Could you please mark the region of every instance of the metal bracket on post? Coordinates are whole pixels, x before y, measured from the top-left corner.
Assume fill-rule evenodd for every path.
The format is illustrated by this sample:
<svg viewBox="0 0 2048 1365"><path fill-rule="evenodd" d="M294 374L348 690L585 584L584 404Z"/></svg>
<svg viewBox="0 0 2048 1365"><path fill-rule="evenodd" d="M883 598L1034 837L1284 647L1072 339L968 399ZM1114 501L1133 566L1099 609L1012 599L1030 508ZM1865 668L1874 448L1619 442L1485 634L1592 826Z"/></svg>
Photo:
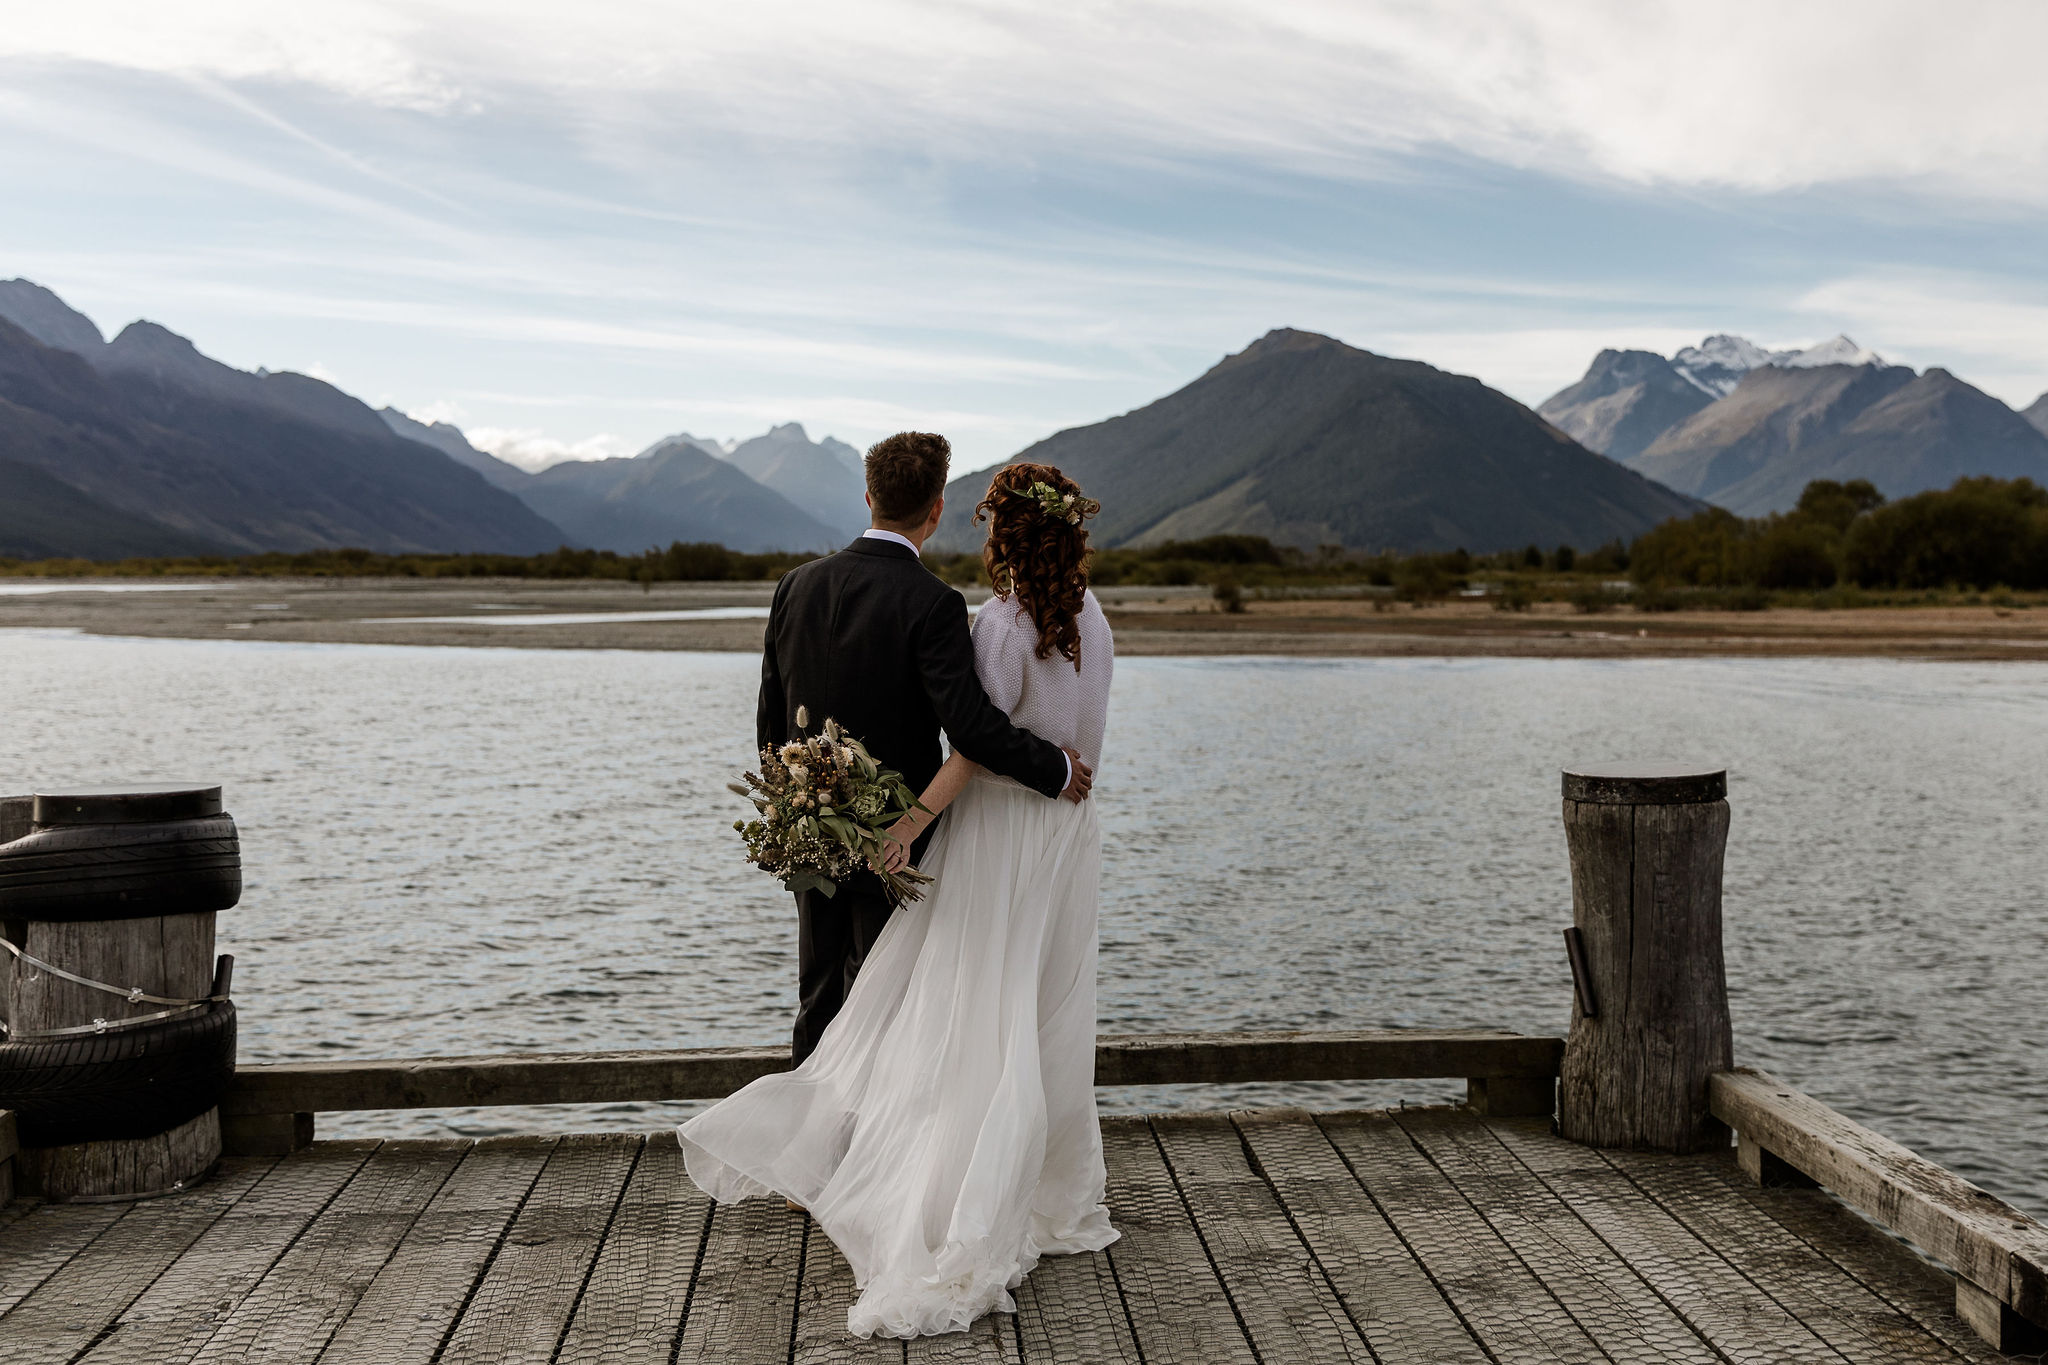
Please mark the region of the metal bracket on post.
<svg viewBox="0 0 2048 1365"><path fill-rule="evenodd" d="M1577 1002L1581 1016L1589 1019L1598 1017L1598 1008L1592 985L1592 975L1585 953L1583 933L1576 925L1563 930L1563 934Z"/></svg>

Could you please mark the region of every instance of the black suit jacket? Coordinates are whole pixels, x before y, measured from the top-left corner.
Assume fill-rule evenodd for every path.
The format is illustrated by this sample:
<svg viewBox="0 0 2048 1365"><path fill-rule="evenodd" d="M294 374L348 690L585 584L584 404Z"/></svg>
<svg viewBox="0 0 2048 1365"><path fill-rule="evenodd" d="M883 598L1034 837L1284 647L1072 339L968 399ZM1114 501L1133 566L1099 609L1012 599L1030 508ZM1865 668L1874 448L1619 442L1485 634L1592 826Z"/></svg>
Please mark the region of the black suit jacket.
<svg viewBox="0 0 2048 1365"><path fill-rule="evenodd" d="M1014 724L988 698L977 676L965 602L960 593L933 575L911 550L894 542L864 537L836 553L785 573L775 592L766 634L757 723L759 745L782 744L795 732L795 711L806 706L812 734L828 716L865 744L877 761L902 773L914 792L924 789L943 762L939 739L942 728L955 748L977 762L1051 798L1060 795L1068 778L1063 750Z"/></svg>

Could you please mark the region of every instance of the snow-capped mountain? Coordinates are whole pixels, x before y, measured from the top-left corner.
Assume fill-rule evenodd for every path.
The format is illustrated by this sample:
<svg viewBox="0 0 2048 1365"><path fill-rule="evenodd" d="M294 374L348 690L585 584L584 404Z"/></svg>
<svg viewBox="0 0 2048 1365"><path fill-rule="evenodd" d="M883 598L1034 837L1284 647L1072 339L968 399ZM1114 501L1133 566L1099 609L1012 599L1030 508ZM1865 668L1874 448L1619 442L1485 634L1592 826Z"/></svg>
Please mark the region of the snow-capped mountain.
<svg viewBox="0 0 2048 1365"><path fill-rule="evenodd" d="M1813 346L1771 351L1743 337L1718 333L1705 339L1700 345L1682 348L1672 356L1673 369L1712 398L1727 397L1748 371L1766 366L1789 368L1809 368L1826 365L1884 365L1882 357L1870 349L1859 346L1844 334Z"/></svg>

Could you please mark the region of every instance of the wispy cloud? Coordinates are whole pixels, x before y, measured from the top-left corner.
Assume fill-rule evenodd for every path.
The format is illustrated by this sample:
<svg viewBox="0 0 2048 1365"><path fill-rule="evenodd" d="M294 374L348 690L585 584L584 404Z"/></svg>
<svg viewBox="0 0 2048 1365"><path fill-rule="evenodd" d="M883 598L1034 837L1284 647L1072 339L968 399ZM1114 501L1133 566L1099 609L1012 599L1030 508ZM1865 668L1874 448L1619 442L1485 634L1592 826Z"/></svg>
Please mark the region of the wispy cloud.
<svg viewBox="0 0 2048 1365"><path fill-rule="evenodd" d="M1149 402L1278 324L1475 374L1531 403L1573 379L1601 345L1673 347L1719 329L1790 342L1846 331L1887 354L1944 364L2008 397L2048 384L2048 349L2034 307L2048 198L2048 89L2033 70L2048 34L2048 8L1965 0L1938 13L1895 0L1675 3L1352 0L1114 0L1079 8L996 0L768 0L756 5L339 0L316 7L192 0L173 6L82 0L27 11L0 28L0 271L42 278L112 327L147 314L236 364L330 368L405 407L450 402L523 459L638 447L679 427L742 436L791 418L862 445L901 426L941 426L970 464L987 463L1055 429Z"/></svg>
<svg viewBox="0 0 2048 1365"><path fill-rule="evenodd" d="M852 147L887 141L953 160L1116 143L1133 155L1223 153L1330 174L1370 170L1371 154L1445 146L1504 163L1635 181L1771 189L1887 178L1964 188L1988 198L2042 201L2048 144L2037 61L2048 40L2048 9L2011 0L1957 0L1935 9L1913 0L1721 0L1714 5L1607 0L1531 5L1502 0L1420 5L1401 0L1200 0L1172 5L1136 0L1073 8L1000 0L964 5L938 0L764 0L747 6L594 0L567 9L544 0L340 0L315 7L195 0L168 7L125 0L82 0L14 15L0 35L0 54L82 60L146 71L316 85L348 98L461 118L537 101L609 138L688 129Z"/></svg>

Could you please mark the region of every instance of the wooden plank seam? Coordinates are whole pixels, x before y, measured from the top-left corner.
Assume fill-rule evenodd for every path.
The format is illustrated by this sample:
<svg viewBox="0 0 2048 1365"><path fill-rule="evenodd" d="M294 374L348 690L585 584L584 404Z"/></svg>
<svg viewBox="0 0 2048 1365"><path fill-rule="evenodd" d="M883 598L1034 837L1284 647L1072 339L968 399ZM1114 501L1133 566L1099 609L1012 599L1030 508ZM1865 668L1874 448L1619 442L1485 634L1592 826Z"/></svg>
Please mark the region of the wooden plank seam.
<svg viewBox="0 0 2048 1365"><path fill-rule="evenodd" d="M1598 1226L1584 1215L1584 1211L1562 1191L1558 1190L1544 1174L1532 1166L1506 1142L1492 1123L1482 1125L1491 1141L1498 1146L1507 1160L1528 1174L1533 1182L1569 1211L1574 1220L1614 1257L1615 1261L1626 1268L1636 1281L1711 1351L1726 1361L1726 1354L1661 1286L1647 1274Z"/></svg>
<svg viewBox="0 0 2048 1365"><path fill-rule="evenodd" d="M1230 1116L1231 1128L1239 1143L1249 1167L1267 1189L1290 1229L1329 1290L1332 1298L1342 1310L1361 1343L1376 1363L1380 1358L1352 1304L1337 1287L1336 1280L1302 1228L1294 1210L1287 1202L1278 1184L1263 1164L1240 1123L1237 1112Z"/></svg>
<svg viewBox="0 0 2048 1365"><path fill-rule="evenodd" d="M576 1321L576 1316L602 1257L604 1247L611 1235L627 1192L646 1154L646 1143L644 1138L634 1151L633 1157L615 1195L604 1227L597 1238L577 1291L564 1315L550 1359L558 1359ZM516 1213L514 1219L507 1223L508 1230L516 1220ZM537 1188L539 1182L537 1177L533 1188Z"/></svg>
<svg viewBox="0 0 2048 1365"><path fill-rule="evenodd" d="M1500 1364L1498 1356L1474 1326L1459 1303L1450 1293L1434 1269L1419 1253L1408 1235L1359 1173L1350 1156L1324 1127L1322 1115L1312 1115L1315 1127L1365 1197L1371 1204L1412 1261L1422 1272L1471 1340L1488 1359Z"/></svg>
<svg viewBox="0 0 2048 1365"><path fill-rule="evenodd" d="M710 1238L713 1218L718 1208L717 1202L708 1202L704 1212L702 1223L698 1231L696 1248L684 1293L684 1297L670 1345L668 1357L671 1365L677 1362L688 1323L706 1251Z"/></svg>
<svg viewBox="0 0 2048 1365"><path fill-rule="evenodd" d="M1180 1173L1176 1169L1156 1129L1148 1119L1144 1128L1158 1153L1189 1227L1202 1249L1212 1275L1230 1309L1245 1343L1255 1361L1264 1361L1259 1348L1230 1284L1226 1278L1183 1186Z"/></svg>

